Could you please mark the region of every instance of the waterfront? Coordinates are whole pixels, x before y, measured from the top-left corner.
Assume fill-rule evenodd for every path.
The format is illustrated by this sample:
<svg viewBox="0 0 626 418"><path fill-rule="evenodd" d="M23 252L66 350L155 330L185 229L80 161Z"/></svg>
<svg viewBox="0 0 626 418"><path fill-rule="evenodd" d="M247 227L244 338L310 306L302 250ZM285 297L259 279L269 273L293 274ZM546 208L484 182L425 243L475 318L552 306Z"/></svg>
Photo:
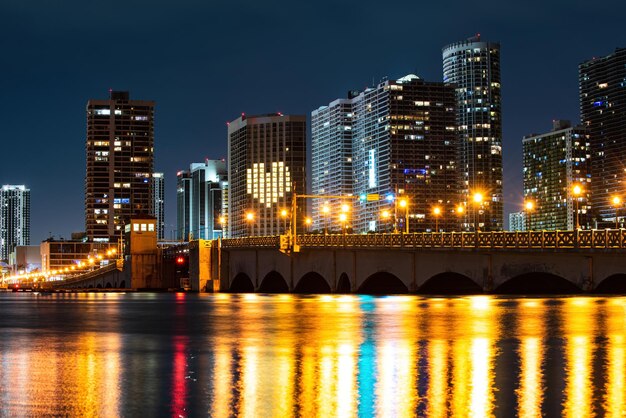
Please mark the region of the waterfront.
<svg viewBox="0 0 626 418"><path fill-rule="evenodd" d="M626 297L509 298L486 296L438 298L411 296L376 297L349 295L320 296L199 294L97 293L40 295L33 293L0 293L0 415L101 416L239 416L260 417L283 416L435 416L623 416L626 410Z"/></svg>

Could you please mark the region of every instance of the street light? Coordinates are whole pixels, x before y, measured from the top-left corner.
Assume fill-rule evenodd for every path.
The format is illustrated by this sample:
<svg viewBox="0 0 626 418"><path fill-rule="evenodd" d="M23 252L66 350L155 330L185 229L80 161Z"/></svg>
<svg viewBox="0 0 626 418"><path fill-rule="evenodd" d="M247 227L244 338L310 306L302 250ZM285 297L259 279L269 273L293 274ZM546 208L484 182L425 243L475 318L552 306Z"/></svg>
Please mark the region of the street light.
<svg viewBox="0 0 626 418"><path fill-rule="evenodd" d="M579 219L578 200L579 197L582 192L582 189L580 185L576 184L574 186L572 190L575 197L575 206L576 226L576 230L580 229Z"/></svg>
<svg viewBox="0 0 626 418"><path fill-rule="evenodd" d="M387 221L390 219L391 215L389 211L390 210L383 210L381 213L381 217L385 225L386 225Z"/></svg>
<svg viewBox="0 0 626 418"><path fill-rule="evenodd" d="M310 232L310 228L312 224L312 219L310 217L306 217L305 219L305 223L307 231L308 232Z"/></svg>
<svg viewBox="0 0 626 418"><path fill-rule="evenodd" d="M613 196L612 201L612 202L615 207L615 229L617 229L619 228L618 221L618 214L619 206L621 203L621 198L618 196Z"/></svg>
<svg viewBox="0 0 626 418"><path fill-rule="evenodd" d="M222 236L223 238L225 234L224 233L225 231L226 217L222 215L220 217L219 215L218 221L220 225L222 232Z"/></svg>
<svg viewBox="0 0 626 418"><path fill-rule="evenodd" d="M280 216L283 218L284 222L284 230L286 233L287 229L287 223L288 213L287 209L282 209L280 213Z"/></svg>
<svg viewBox="0 0 626 418"><path fill-rule="evenodd" d="M533 211L534 207L534 202L530 200L529 200L525 202L524 206L527 214L528 220L528 225L527 229L530 230L532 230L531 225L531 212Z"/></svg>
<svg viewBox="0 0 626 418"><path fill-rule="evenodd" d="M346 232L346 228L347 214L343 212L339 214L339 219L342 225L343 234L345 237Z"/></svg>
<svg viewBox="0 0 626 418"><path fill-rule="evenodd" d="M322 208L322 211L324 215L324 234L327 235L328 233L328 215L330 211L330 209L328 205L326 204L324 204Z"/></svg>
<svg viewBox="0 0 626 418"><path fill-rule="evenodd" d="M479 217L480 209L481 206L484 198L482 193L481 192L477 192L473 194L473 199L474 203L478 206L475 212L475 231L480 231L479 221L480 221Z"/></svg>
<svg viewBox="0 0 626 418"><path fill-rule="evenodd" d="M465 212L465 206L464 208L463 204L460 204L455 208L455 212L456 212L460 219L461 224L459 226L461 230L463 229L462 226L463 221L462 218Z"/></svg>
<svg viewBox="0 0 626 418"><path fill-rule="evenodd" d="M408 207L408 203L407 199L403 198L398 201L398 204L400 207L405 209L405 220L406 228L405 226L406 232L407 233L409 233L409 224Z"/></svg>
<svg viewBox="0 0 626 418"><path fill-rule="evenodd" d="M439 232L438 225L438 221L439 217L441 214L441 209L439 206L435 206L433 210L433 214L435 218L435 232Z"/></svg>
<svg viewBox="0 0 626 418"><path fill-rule="evenodd" d="M246 212L245 216L246 222L248 222L250 226L250 236L252 236L254 231L253 230L255 216L253 212Z"/></svg>

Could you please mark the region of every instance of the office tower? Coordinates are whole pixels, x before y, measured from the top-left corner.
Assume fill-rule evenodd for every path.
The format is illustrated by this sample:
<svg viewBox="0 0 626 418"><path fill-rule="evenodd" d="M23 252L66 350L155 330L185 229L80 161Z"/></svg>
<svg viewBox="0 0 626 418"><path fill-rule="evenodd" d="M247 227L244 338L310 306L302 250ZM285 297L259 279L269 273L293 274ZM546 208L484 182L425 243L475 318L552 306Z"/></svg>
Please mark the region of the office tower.
<svg viewBox="0 0 626 418"><path fill-rule="evenodd" d="M590 185L594 183L590 175L591 166L589 137L584 127L572 127L569 121L555 120L553 124L553 130L547 133L525 136L523 140L523 180L525 201L532 202L532 207L525 209L528 229L535 230L574 230L577 224L584 228L588 222ZM580 193L575 193L575 185L580 186Z"/></svg>
<svg viewBox="0 0 626 418"><path fill-rule="evenodd" d="M8 261L10 254L16 246L24 246L30 244L30 190L23 185L3 185L0 191L0 260Z"/></svg>
<svg viewBox="0 0 626 418"><path fill-rule="evenodd" d="M352 195L354 199L339 199L339 201L350 201L352 208L348 222L357 234L370 231L387 232L394 230L411 231L458 230L459 221L455 210L460 202L457 160L457 138L455 126L455 102L454 89L441 83L424 81L412 74L393 81L386 80L358 94L351 93L348 100L334 101L327 107L322 107L312 113L312 140L323 144L328 151L318 153L314 151L312 165L316 174L312 183L314 193ZM336 221L339 210L337 202L327 213L320 213L319 205L316 213L317 223L336 231L342 226ZM343 175L338 166L341 162L354 172L352 176ZM348 130L351 138L351 154L345 143ZM326 161L334 161L334 165L324 165ZM437 207L440 211L439 215L433 214ZM329 156L333 150L339 155ZM407 202L403 208L399 202Z"/></svg>
<svg viewBox="0 0 626 418"><path fill-rule="evenodd" d="M152 212L156 219L157 239L161 240L165 239L165 207L164 203L165 193L165 188L164 173L152 173L152 187L154 199L153 204L153 212Z"/></svg>
<svg viewBox="0 0 626 418"><path fill-rule="evenodd" d="M481 41L479 35L468 40L451 44L443 48L443 82L455 86L457 102L457 125L459 129L459 157L464 198L468 208L465 221L465 229L501 230L503 225L502 146L501 97L500 72L500 47L499 43ZM478 192L484 199L474 199Z"/></svg>
<svg viewBox="0 0 626 418"><path fill-rule="evenodd" d="M526 231L526 216L525 212L514 212L509 214L509 231Z"/></svg>
<svg viewBox="0 0 626 418"><path fill-rule="evenodd" d="M331 196L353 196L352 149L352 129L354 114L352 109L353 103L352 99L360 92L350 92L347 99L338 99L325 106L319 108L311 113L312 147L311 174L312 194L320 196L330 196L322 198L312 198L311 205L312 222L311 229L315 231L328 230L331 225L329 220L331 208L339 208L342 203L342 199Z"/></svg>
<svg viewBox="0 0 626 418"><path fill-rule="evenodd" d="M626 48L617 48L614 53L604 57L592 59L579 64L580 112L582 125L587 128L590 137L592 165L591 201L593 225L599 227L614 227L615 213L616 208L612 203L613 197L620 197L623 202L626 197L626 170L624 164L626 160Z"/></svg>
<svg viewBox="0 0 626 418"><path fill-rule="evenodd" d="M203 163L194 163L190 165L189 171L178 171L177 176L177 200L178 204L177 221L178 228L177 237L180 240L207 239L215 239L224 235L224 222L220 222L221 217L226 217L225 203L228 183L227 178L226 162L222 160L207 160Z"/></svg>
<svg viewBox="0 0 626 418"><path fill-rule="evenodd" d="M134 215L141 214L145 215L153 212L154 198L151 179L153 171L154 149L154 101L130 100L128 92L111 91L109 100L89 100L87 106L87 135L86 148L87 164L85 186L85 217L87 238L91 241L101 242L114 241L120 236L124 222Z"/></svg>
<svg viewBox="0 0 626 418"><path fill-rule="evenodd" d="M284 233L289 227L293 193L305 194L306 190L305 168L306 164L306 115L284 115L277 113L257 116L249 116L243 115L228 124L228 177L229 181L228 206L228 229L231 237L278 235ZM299 230L303 229L307 202L301 198L297 203L297 217L296 222ZM281 215L284 209L286 216Z"/></svg>

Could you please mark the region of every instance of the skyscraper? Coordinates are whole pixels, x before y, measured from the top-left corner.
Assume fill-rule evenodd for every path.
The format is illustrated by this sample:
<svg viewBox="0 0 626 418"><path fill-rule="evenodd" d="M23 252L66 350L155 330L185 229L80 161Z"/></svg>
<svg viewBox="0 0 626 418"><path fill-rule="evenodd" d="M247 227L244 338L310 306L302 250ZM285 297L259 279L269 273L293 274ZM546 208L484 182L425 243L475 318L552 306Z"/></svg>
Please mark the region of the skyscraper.
<svg viewBox="0 0 626 418"><path fill-rule="evenodd" d="M8 260L10 254L16 246L30 245L30 190L23 185L3 185L0 191L0 260Z"/></svg>
<svg viewBox="0 0 626 418"><path fill-rule="evenodd" d="M459 155L464 199L468 204L465 226L468 229L502 230L503 226L502 146L500 59L500 47L499 43L481 41L479 35L468 40L451 44L443 48L443 82L455 86L457 102L457 123L459 130ZM475 202L473 198L479 192L485 200ZM475 225L478 221L481 225Z"/></svg>
<svg viewBox="0 0 626 418"><path fill-rule="evenodd" d="M454 89L439 82L427 82L414 75L408 75L394 81L386 80L357 94L351 93L349 99L336 100L327 107L322 107L312 113L313 166L314 176L312 183L314 194L354 195L350 222L355 232L406 230L412 231L441 230L458 230L458 220L455 209L460 202L457 160L457 138L455 124L455 102ZM339 227L337 220L338 201L327 216L317 209L317 225L330 225L331 230ZM343 170L338 167L342 165L353 172L352 176L345 175ZM397 204L402 201L408 203L404 208ZM346 146L348 139L352 145Z"/></svg>
<svg viewBox="0 0 626 418"><path fill-rule="evenodd" d="M177 222L179 229L177 236L179 240L198 239L214 239L220 236L224 236L223 226L219 218L226 215L225 197L227 192L227 177L226 162L222 160L207 160L203 163L194 163L190 165L189 171L179 171L177 175L177 199L178 203Z"/></svg>
<svg viewBox="0 0 626 418"><path fill-rule="evenodd" d="M105 242L116 239L123 230L122 226L126 219L136 214L154 214L154 194L152 182L154 151L154 101L130 100L128 92L111 91L109 100L89 100L87 106L86 174L85 185L85 219L87 236L89 240Z"/></svg>
<svg viewBox="0 0 626 418"><path fill-rule="evenodd" d="M153 213L156 219L157 239L161 240L165 239L165 207L164 203L165 197L165 188L164 173L152 173L152 187L154 199L153 208Z"/></svg>
<svg viewBox="0 0 626 418"><path fill-rule="evenodd" d="M289 219L293 193L304 194L306 190L306 117L302 115L284 115L278 113L269 115L249 116L243 115L228 124L228 176L229 182L228 205L228 227L231 238L253 235L277 235L285 232L292 220ZM299 200L297 204L297 218L298 228L302 228L307 201ZM281 214L286 210L285 217Z"/></svg>
<svg viewBox="0 0 626 418"><path fill-rule="evenodd" d="M616 196L626 201L626 170L624 162L626 158L626 48L617 48L613 54L600 58L595 58L579 64L580 110L581 122L588 130L590 137L592 165L591 202L594 223L599 227L611 227L614 223L616 209L612 204L612 198Z"/></svg>
<svg viewBox="0 0 626 418"><path fill-rule="evenodd" d="M590 173L591 166L589 146L589 137L584 127L571 127L569 121L555 120L552 131L544 134L526 136L523 140L523 179L525 200L533 202L533 207L527 211L527 227L532 230L574 230L577 218L579 225L587 226L587 215L589 211L589 197L592 180ZM581 187L581 194L575 197L574 190L575 184Z"/></svg>
<svg viewBox="0 0 626 418"><path fill-rule="evenodd" d="M323 106L311 112L312 147L311 174L312 194L322 196L352 196L353 191L352 153L353 100L355 93L351 92L348 99L338 99L332 102L327 106ZM341 203L341 199L332 197L312 199L312 230L328 230L328 213L331 207L338 208Z"/></svg>

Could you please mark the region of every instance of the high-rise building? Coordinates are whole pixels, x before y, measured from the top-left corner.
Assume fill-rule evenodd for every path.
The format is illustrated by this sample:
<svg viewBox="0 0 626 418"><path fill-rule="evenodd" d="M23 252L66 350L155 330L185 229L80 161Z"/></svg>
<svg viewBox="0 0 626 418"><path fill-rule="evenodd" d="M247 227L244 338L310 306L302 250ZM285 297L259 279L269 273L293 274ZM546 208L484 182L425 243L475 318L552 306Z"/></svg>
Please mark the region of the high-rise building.
<svg viewBox="0 0 626 418"><path fill-rule="evenodd" d="M8 260L10 254L16 246L24 246L30 244L30 190L23 185L3 185L0 191L0 260Z"/></svg>
<svg viewBox="0 0 626 418"><path fill-rule="evenodd" d="M327 107L320 108L312 113L313 166L314 174L312 185L314 194L354 195L350 222L355 232L403 230L415 231L458 230L459 220L455 209L460 203L457 157L457 138L455 124L455 102L454 89L439 82L427 82L414 75L409 75L393 81L386 80L357 94L351 93L349 99L336 100ZM335 231L341 226L337 221L338 206L342 199L320 199L314 216L319 230L321 225ZM330 200L329 214L319 209ZM342 174L346 168L352 170L352 176ZM399 202L407 202L405 207L400 207ZM350 139L352 146L345 145Z"/></svg>
<svg viewBox="0 0 626 418"><path fill-rule="evenodd" d="M157 239L161 240L165 239L165 188L164 173L152 173L152 187L154 199L153 208L153 213L156 219Z"/></svg>
<svg viewBox="0 0 626 418"><path fill-rule="evenodd" d="M582 125L587 128L590 137L592 165L591 202L593 224L598 227L611 227L615 224L616 208L612 203L613 197L619 197L624 202L626 195L626 169L624 163L626 159L626 48L617 48L614 53L604 57L592 59L579 64L580 112Z"/></svg>
<svg viewBox="0 0 626 418"><path fill-rule="evenodd" d="M274 114L254 116L243 115L228 124L228 177L229 181L228 204L228 229L231 237L238 237L254 235L276 235L284 233L289 227L293 193L306 194L306 115L285 115L278 113ZM297 222L299 230L303 228L307 202L302 199L297 202Z"/></svg>
<svg viewBox="0 0 626 418"><path fill-rule="evenodd" d="M201 239L215 239L221 236L225 236L224 231L225 224L219 219L226 216L226 197L228 186L226 164L225 160L207 160L203 163L194 163L190 165L189 171L178 171L177 176L177 200L178 204L177 221L178 228L177 236L178 240Z"/></svg>
<svg viewBox="0 0 626 418"><path fill-rule="evenodd" d="M123 223L132 216L138 214L154 214L154 196L152 179L154 159L154 101L130 100L128 92L111 91L109 100L89 100L87 106L87 133L86 148L87 164L85 184L85 221L88 240L104 242L116 240L123 230Z"/></svg>
<svg viewBox="0 0 626 418"><path fill-rule="evenodd" d="M481 229L490 230L501 230L503 226L502 142L500 59L500 43L481 41L479 35L468 40L451 44L443 48L443 82L455 86L457 102L457 123L459 130L459 157L464 198L468 205L466 213L465 228L469 230ZM473 199L479 193L484 199Z"/></svg>
<svg viewBox="0 0 626 418"><path fill-rule="evenodd" d="M523 171L524 199L533 203L531 208L527 210L527 227L532 230L575 230L577 220L580 227L588 226L588 221L590 186L593 182L590 172L591 168L589 137L584 127L572 127L569 121L555 120L553 124L553 130L547 133L525 136L522 142L523 148ZM574 191L576 184L581 188L578 196Z"/></svg>
<svg viewBox="0 0 626 418"><path fill-rule="evenodd" d="M348 99L338 99L325 106L319 108L311 113L312 147L311 174L312 194L320 196L353 196L352 147L352 131L354 114L352 109L355 92L350 92ZM313 198L311 203L312 217L312 230L328 230L329 226L328 221L330 207L337 208L343 203L341 198L334 197Z"/></svg>

